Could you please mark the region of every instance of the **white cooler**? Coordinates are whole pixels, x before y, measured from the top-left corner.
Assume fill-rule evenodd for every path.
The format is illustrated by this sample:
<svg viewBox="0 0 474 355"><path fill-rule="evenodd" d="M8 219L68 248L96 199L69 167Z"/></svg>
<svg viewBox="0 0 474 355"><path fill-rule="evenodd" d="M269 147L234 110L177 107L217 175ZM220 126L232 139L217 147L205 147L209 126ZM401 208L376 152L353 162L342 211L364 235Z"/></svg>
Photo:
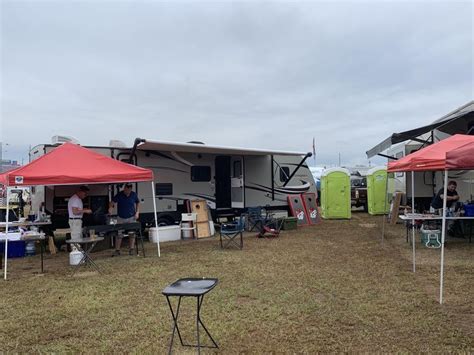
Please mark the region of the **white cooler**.
<svg viewBox="0 0 474 355"><path fill-rule="evenodd" d="M157 232L158 232L160 243L162 242L171 241L176 241L181 239L181 233L180 226L178 225L175 225L171 226L166 226L155 228L150 228L149 233L150 242L157 243Z"/></svg>

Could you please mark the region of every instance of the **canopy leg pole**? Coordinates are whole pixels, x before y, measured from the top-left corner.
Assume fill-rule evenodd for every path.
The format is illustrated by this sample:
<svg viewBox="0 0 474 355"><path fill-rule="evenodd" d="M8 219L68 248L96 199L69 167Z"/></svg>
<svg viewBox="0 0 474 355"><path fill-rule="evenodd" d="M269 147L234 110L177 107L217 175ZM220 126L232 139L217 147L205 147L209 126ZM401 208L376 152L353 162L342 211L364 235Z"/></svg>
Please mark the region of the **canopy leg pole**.
<svg viewBox="0 0 474 355"><path fill-rule="evenodd" d="M151 182L152 192L152 198L153 202L154 212L155 225L157 229L157 247L158 257L162 256L161 255L160 250L160 240L158 230L157 216L156 199L155 190L154 181Z"/></svg>
<svg viewBox="0 0 474 355"><path fill-rule="evenodd" d="M416 264L415 245L415 218L414 220L415 207L414 198L415 200L414 189L414 171L411 172L411 176L412 194L411 192L412 198L411 204L412 206L412 217L413 215L412 222L412 247L413 253L413 271L415 274L416 268Z"/></svg>
<svg viewBox="0 0 474 355"><path fill-rule="evenodd" d="M448 174L448 172L449 171L445 170L444 182L443 201L443 216L442 221L441 244L441 259L440 282L440 288L439 301L441 305L443 302L443 290L444 276L443 278L444 270L444 247L445 241L446 219L447 197Z"/></svg>
<svg viewBox="0 0 474 355"><path fill-rule="evenodd" d="M382 221L382 236L381 241L382 247L384 244L384 234L385 230L386 214L387 204L388 186L388 174L387 172L386 186L385 191L384 206L384 210L382 216L383 220Z"/></svg>
<svg viewBox="0 0 474 355"><path fill-rule="evenodd" d="M7 191L6 212L6 217L5 238L5 248L4 255L5 259L4 266L4 280L7 280L7 270L8 250L8 244L9 224L9 205L10 193L10 189L11 188L7 187Z"/></svg>

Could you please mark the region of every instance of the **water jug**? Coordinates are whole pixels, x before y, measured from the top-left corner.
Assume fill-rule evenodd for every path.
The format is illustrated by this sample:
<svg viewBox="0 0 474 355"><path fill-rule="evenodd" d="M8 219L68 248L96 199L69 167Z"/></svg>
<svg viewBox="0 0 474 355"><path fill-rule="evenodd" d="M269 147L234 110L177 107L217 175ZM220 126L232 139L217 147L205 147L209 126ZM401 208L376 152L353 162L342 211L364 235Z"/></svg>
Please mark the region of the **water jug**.
<svg viewBox="0 0 474 355"><path fill-rule="evenodd" d="M70 252L69 257L69 264L73 266L78 265L81 261L83 257L83 252L78 250L74 250Z"/></svg>

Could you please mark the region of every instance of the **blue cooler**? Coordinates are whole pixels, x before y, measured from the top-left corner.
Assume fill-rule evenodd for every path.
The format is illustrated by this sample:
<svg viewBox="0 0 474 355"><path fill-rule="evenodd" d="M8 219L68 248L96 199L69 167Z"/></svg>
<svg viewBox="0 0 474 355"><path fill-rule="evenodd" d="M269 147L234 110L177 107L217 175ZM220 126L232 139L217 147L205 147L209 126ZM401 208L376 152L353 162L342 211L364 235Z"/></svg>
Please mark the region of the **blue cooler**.
<svg viewBox="0 0 474 355"><path fill-rule="evenodd" d="M465 216L468 217L474 217L474 204L464 204Z"/></svg>
<svg viewBox="0 0 474 355"><path fill-rule="evenodd" d="M8 244L8 258L13 258L24 257L25 255L25 241L21 240L19 241L9 241ZM1 241L3 242L0 242L0 251L3 255L4 254L5 250L5 241Z"/></svg>

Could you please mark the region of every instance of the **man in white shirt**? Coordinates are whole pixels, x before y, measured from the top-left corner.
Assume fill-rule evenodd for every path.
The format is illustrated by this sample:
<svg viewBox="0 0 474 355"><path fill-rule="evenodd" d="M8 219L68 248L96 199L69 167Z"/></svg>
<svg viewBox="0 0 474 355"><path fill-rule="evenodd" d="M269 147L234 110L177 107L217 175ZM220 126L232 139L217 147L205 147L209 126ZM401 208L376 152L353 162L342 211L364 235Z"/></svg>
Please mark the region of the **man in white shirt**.
<svg viewBox="0 0 474 355"><path fill-rule="evenodd" d="M71 229L71 239L73 240L82 238L82 218L84 213L91 214L92 210L83 208L83 204L82 200L86 197L89 190L88 186L80 186L75 194L71 196L68 202L69 225Z"/></svg>

